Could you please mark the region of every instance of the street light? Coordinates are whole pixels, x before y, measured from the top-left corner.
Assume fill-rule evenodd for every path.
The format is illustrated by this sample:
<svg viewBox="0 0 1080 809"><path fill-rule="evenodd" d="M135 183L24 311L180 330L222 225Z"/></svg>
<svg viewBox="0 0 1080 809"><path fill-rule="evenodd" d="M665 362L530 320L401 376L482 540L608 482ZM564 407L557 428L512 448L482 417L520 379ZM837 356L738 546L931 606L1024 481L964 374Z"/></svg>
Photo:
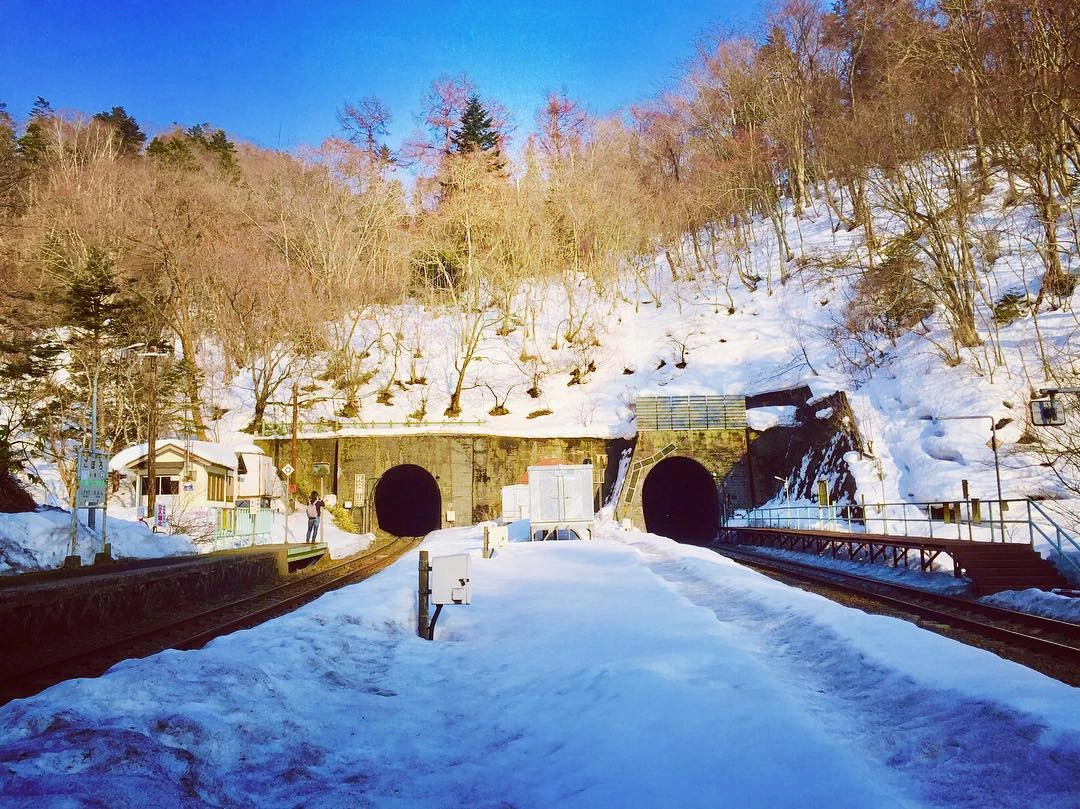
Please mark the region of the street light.
<svg viewBox="0 0 1080 809"><path fill-rule="evenodd" d="M1003 514L1003 506L998 449L998 444L996 434L996 420L993 416L985 415L967 415L939 417L933 416L927 418L935 422L939 421L958 420L989 419L992 434L991 443L994 460L997 494L1001 541L1006 542Z"/></svg>
<svg viewBox="0 0 1080 809"><path fill-rule="evenodd" d="M784 497L787 508L787 518L790 525L791 522L791 507L789 493L789 481L785 476L784 478L773 475L774 479L782 483L784 490Z"/></svg>
<svg viewBox="0 0 1080 809"><path fill-rule="evenodd" d="M104 361L104 357L99 357L91 376L91 452L96 455L98 448L98 399L99 377ZM124 347L106 350L109 354L122 355L136 348L141 347L145 343L134 343ZM91 507L88 510L88 527L92 529L95 525L95 508ZM103 522L102 533L102 540L104 546L105 534L105 527Z"/></svg>

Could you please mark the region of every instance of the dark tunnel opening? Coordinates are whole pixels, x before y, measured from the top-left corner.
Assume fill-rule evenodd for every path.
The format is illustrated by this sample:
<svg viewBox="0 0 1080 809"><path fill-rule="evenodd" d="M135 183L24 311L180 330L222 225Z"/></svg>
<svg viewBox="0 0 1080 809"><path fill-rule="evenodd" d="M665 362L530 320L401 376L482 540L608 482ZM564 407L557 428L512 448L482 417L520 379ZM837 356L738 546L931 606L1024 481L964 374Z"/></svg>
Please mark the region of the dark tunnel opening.
<svg viewBox="0 0 1080 809"><path fill-rule="evenodd" d="M642 506L647 531L683 542L698 544L710 543L716 536L719 526L719 502L713 477L702 465L691 459L682 457L671 457L655 465L646 477L642 491Z"/></svg>
<svg viewBox="0 0 1080 809"><path fill-rule="evenodd" d="M416 465L407 464L394 467L386 471L377 482L374 492L374 502L375 518L380 529L394 536L422 536L441 527L441 497L436 479L425 469Z"/></svg>

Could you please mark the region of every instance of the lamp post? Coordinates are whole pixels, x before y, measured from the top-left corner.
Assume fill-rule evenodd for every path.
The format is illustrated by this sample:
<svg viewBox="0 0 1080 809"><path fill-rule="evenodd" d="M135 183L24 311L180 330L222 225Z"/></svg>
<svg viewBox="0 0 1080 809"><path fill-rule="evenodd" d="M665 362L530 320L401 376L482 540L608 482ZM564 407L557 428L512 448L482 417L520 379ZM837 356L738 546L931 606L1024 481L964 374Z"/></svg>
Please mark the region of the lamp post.
<svg viewBox="0 0 1080 809"><path fill-rule="evenodd" d="M786 477L782 478L774 475L774 479L782 483L784 491L784 498L787 509L787 515L788 523L791 524L791 507L789 493L789 481Z"/></svg>
<svg viewBox="0 0 1080 809"><path fill-rule="evenodd" d="M982 415L969 415L930 417L930 421L989 419L991 431L991 447L994 459L1000 531L1002 542L1006 542L1003 514L1003 504L997 441L996 432L996 419L992 416L984 414Z"/></svg>

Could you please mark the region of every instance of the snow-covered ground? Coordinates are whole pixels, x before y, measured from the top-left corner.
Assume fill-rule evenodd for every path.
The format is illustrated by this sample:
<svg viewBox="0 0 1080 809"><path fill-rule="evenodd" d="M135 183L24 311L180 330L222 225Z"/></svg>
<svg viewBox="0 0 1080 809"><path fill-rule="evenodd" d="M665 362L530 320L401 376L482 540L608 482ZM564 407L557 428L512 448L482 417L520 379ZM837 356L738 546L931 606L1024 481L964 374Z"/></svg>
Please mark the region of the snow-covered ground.
<svg viewBox="0 0 1080 809"><path fill-rule="evenodd" d="M853 807L1075 808L1080 789L1080 691L1016 664L891 618L863 613L772 581L716 554L606 523L592 542L511 543L490 560L481 558L482 533L477 527L436 532L423 545L433 554L471 553L471 605L445 608L432 643L416 637L416 553L363 583L333 592L285 617L217 640L200 651L171 651L119 664L101 678L70 681L0 709L0 802L5 806L127 806L494 807Z"/></svg>
<svg viewBox="0 0 1080 809"><path fill-rule="evenodd" d="M24 571L59 567L69 553L71 545L71 513L54 507L41 507L35 512L15 514L0 513L0 575ZM196 548L187 536L154 534L141 522L109 516L106 523L106 536L114 558L143 558L175 556L196 553ZM96 552L101 551L101 512L97 513L97 524L92 532L86 525L86 511L79 511L77 552L83 564L92 564Z"/></svg>

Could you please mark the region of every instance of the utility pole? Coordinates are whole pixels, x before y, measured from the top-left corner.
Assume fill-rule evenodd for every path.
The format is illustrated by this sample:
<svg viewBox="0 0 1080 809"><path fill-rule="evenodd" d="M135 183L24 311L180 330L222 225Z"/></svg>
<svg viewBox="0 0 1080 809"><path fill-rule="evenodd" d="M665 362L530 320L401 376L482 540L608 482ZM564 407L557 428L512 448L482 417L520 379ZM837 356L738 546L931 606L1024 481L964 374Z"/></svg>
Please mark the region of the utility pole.
<svg viewBox="0 0 1080 809"><path fill-rule="evenodd" d="M299 422L298 415L299 410L298 403L298 382L294 380L292 388L291 436L290 451L290 463L294 469L298 469L298 426Z"/></svg>
<svg viewBox="0 0 1080 809"><path fill-rule="evenodd" d="M91 378L92 389L91 394L91 451L95 456L97 452L98 426L98 380L101 360L99 359ZM87 523L88 529L94 529L96 526L96 508L92 506L88 507Z"/></svg>
<svg viewBox="0 0 1080 809"><path fill-rule="evenodd" d="M149 392L147 455L147 475L148 479L147 500L147 518L151 525L155 525L155 513L157 484L156 477L156 448L157 426L157 367L156 356L148 353L143 356L151 356L151 372Z"/></svg>
<svg viewBox="0 0 1080 809"><path fill-rule="evenodd" d="M158 372L157 362L158 358L171 355L171 347L160 343L148 346L149 350L140 353L138 356L151 359L149 395L147 450L147 476L148 480L147 495L147 519L153 527L156 517L155 511L157 490L156 469L156 441L158 430L157 424Z"/></svg>
<svg viewBox="0 0 1080 809"><path fill-rule="evenodd" d="M429 600L430 602L430 564L428 551L419 551L418 580L418 618L417 633L420 638L429 639L430 629Z"/></svg>

